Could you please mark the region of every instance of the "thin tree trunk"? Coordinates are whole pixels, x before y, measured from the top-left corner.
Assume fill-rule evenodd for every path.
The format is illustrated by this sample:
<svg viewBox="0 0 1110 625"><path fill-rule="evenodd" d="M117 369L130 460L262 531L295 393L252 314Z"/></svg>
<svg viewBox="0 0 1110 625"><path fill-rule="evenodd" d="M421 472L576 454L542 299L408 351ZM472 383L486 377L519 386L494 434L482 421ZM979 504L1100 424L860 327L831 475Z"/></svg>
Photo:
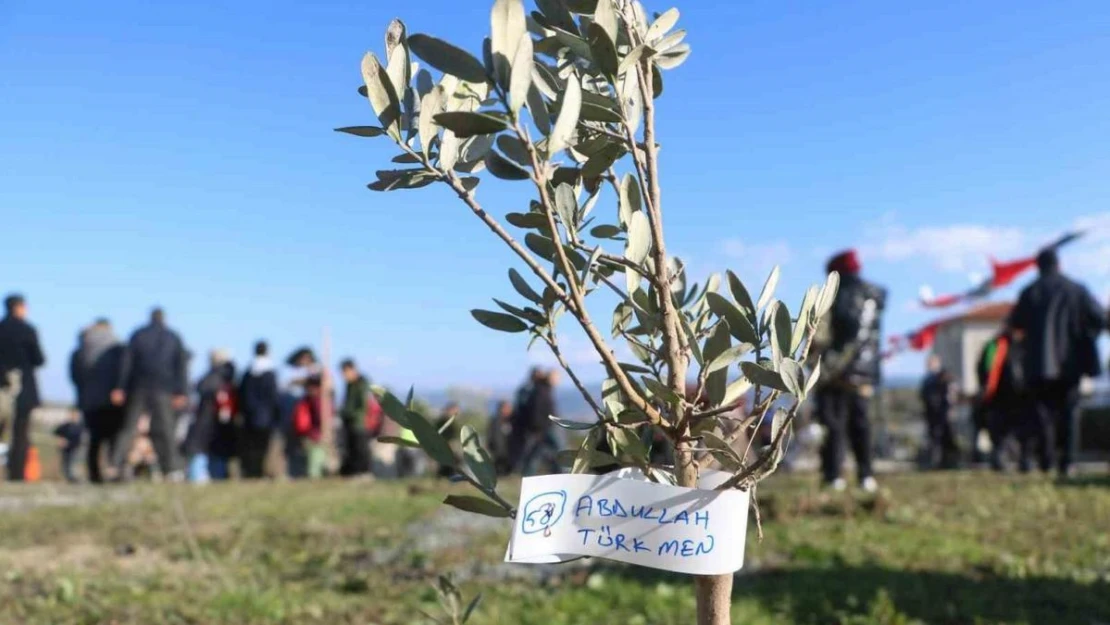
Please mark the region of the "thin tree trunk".
<svg viewBox="0 0 1110 625"><path fill-rule="evenodd" d="M713 576L699 576L695 578L695 587L698 625L730 625L731 594L733 582L733 574Z"/></svg>
<svg viewBox="0 0 1110 625"><path fill-rule="evenodd" d="M714 576L695 576L695 585L697 625L730 625L731 594L734 576L727 574ZM678 485L688 487L696 487L698 474L697 464L688 442L683 441L678 444L676 451L676 464Z"/></svg>

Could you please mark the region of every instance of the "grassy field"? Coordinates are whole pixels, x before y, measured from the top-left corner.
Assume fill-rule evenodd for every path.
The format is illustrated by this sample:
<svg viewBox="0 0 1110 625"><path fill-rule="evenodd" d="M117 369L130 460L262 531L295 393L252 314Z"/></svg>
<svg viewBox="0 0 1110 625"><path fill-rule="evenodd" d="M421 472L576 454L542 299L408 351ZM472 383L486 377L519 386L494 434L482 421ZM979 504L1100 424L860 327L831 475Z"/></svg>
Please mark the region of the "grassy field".
<svg viewBox="0 0 1110 625"><path fill-rule="evenodd" d="M443 483L326 483L232 484L200 488L151 485L101 490L44 485L0 487L0 623L74 623L396 624L423 623L417 609L438 612L433 588L437 573L453 571L464 595L485 594L472 624L688 624L693 601L685 578L596 562L585 566L545 569L501 564L508 527L503 523L439 508ZM877 500L818 493L810 476L785 476L761 487L765 540L750 536L747 568L737 579L734 600L736 624L1044 623L1093 625L1110 621L1110 482L1099 480L1063 486L1038 478L999 477L975 472L891 477Z"/></svg>

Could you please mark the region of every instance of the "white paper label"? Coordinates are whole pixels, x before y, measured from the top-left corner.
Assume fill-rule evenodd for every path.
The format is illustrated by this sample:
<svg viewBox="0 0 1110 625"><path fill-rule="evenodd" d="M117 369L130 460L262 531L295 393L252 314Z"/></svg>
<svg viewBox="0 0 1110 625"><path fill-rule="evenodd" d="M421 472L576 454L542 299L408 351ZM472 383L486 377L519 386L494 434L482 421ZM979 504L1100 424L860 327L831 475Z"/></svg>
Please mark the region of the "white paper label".
<svg viewBox="0 0 1110 625"><path fill-rule="evenodd" d="M732 573L742 568L748 515L749 494L738 490L718 491L687 488L648 482L640 475L624 472L599 476L585 475L551 475L525 478L522 483L520 502L505 561L520 563L557 563L585 556L604 558L642 566L689 574L715 575ZM702 478L699 486L707 489L721 483L728 475L712 472Z"/></svg>

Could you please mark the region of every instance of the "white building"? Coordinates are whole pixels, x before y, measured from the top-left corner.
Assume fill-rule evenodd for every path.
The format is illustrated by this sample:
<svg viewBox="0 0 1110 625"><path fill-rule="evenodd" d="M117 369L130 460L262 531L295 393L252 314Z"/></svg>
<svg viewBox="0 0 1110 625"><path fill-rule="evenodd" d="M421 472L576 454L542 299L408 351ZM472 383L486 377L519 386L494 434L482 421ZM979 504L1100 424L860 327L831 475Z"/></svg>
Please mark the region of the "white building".
<svg viewBox="0 0 1110 625"><path fill-rule="evenodd" d="M977 367L978 360L986 343L1000 331L1013 305L1009 302L995 302L978 305L957 316L941 321L937 329L933 349L933 353L939 356L943 365L953 376L961 394L965 397L972 397L978 392Z"/></svg>

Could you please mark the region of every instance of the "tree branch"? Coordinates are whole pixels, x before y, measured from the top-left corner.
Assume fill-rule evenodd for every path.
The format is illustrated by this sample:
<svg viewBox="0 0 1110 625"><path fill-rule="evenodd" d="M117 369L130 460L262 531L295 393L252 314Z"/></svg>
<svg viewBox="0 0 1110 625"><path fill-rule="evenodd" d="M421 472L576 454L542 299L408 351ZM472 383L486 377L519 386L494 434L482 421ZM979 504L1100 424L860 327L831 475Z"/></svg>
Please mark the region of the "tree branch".
<svg viewBox="0 0 1110 625"><path fill-rule="evenodd" d="M762 426L770 409L774 402L782 394L778 391L772 391L771 395L763 405L762 409L753 410L753 415L759 410L759 416L754 429L756 435ZM741 457L741 463L746 461L756 437L753 435L749 440L744 452Z"/></svg>
<svg viewBox="0 0 1110 625"><path fill-rule="evenodd" d="M657 276L651 274L643 275L644 268L626 258L603 252L597 256L599 262L606 262L612 264L619 265L627 269L631 269L642 275L658 289L664 288L663 283L659 282ZM592 255L600 246L592 248L579 242L575 242L571 245L581 251Z"/></svg>
<svg viewBox="0 0 1110 625"><path fill-rule="evenodd" d="M688 349L679 326L678 311L670 292L666 252L662 221L661 193L658 166L658 148L655 138L655 119L654 98L651 88L651 61L648 57L637 64L638 86L643 106L644 163L640 163L640 155L631 126L625 121L625 128L638 174L646 185L644 189L651 233L657 295L663 318L663 347L668 367L668 386L679 396L685 396ZM675 415L675 425L680 429L686 426L686 409L679 408L679 414ZM634 29L628 26L629 36L635 38Z"/></svg>
<svg viewBox="0 0 1110 625"><path fill-rule="evenodd" d="M574 372L563 356L561 351L555 338L554 330L550 330L550 336L542 336L560 365L570 378L576 387L596 414L600 420L604 420L605 413Z"/></svg>
<svg viewBox="0 0 1110 625"><path fill-rule="evenodd" d="M770 446L770 451L758 459L757 461L716 488L716 490L725 490L737 487L757 474L776 455L775 450L780 448L787 433L790 429L795 417L798 404L795 404L794 408L789 412L778 436L774 438Z"/></svg>
<svg viewBox="0 0 1110 625"><path fill-rule="evenodd" d="M657 409L639 393L619 364L615 356L591 320L582 292L576 281L576 274L567 257L554 222L554 209L545 181L542 176L544 162L540 158L527 133L517 120L513 126L518 138L528 151L532 166L532 179L539 192L542 207L552 230L552 235L557 238L556 249L562 269L566 274L571 290L570 297L573 304L568 303L568 307L579 323L601 358L603 363L624 394L635 407L640 410L654 423L662 423L662 417Z"/></svg>

